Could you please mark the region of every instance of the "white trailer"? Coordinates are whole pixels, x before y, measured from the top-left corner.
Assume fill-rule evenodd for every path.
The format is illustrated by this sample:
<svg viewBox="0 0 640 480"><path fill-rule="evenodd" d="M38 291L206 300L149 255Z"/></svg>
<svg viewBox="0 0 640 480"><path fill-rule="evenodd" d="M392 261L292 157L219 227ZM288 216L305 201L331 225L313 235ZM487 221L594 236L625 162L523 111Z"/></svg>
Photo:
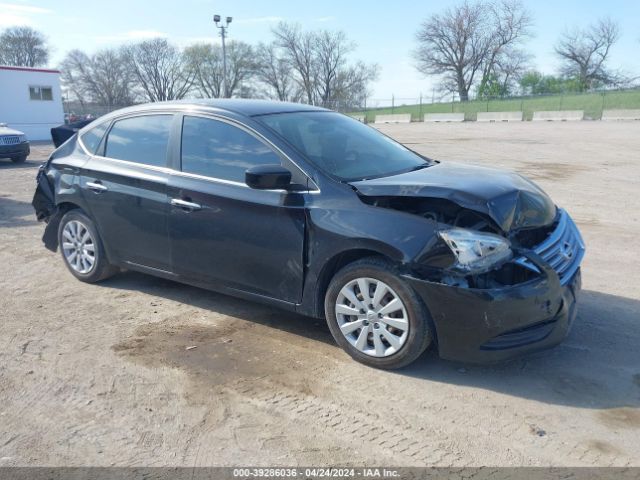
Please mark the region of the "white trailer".
<svg viewBox="0 0 640 480"><path fill-rule="evenodd" d="M29 140L50 140L50 129L63 123L64 115L60 82L60 72L56 70L22 67L0 66L0 123L5 123L11 128L24 132Z"/></svg>

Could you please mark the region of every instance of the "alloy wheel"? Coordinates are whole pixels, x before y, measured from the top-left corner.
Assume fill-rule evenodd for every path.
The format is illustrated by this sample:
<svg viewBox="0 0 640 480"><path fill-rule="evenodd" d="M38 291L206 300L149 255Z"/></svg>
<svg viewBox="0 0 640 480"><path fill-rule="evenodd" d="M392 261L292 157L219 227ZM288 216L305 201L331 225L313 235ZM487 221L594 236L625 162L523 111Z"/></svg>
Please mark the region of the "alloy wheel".
<svg viewBox="0 0 640 480"><path fill-rule="evenodd" d="M62 233L62 250L66 261L73 270L81 274L88 274L93 269L96 262L96 249L95 242L87 226L77 220L72 220L65 224Z"/></svg>

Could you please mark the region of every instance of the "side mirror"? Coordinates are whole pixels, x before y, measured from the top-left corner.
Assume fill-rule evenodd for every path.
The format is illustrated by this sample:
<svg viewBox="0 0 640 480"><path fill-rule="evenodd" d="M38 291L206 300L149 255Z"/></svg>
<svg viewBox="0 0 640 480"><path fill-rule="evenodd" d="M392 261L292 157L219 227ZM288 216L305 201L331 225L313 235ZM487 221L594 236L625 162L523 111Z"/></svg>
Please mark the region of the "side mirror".
<svg viewBox="0 0 640 480"><path fill-rule="evenodd" d="M281 165L273 164L275 165L261 165L249 168L245 173L245 181L248 186L254 189L266 190L277 189L288 189L291 184L292 173Z"/></svg>

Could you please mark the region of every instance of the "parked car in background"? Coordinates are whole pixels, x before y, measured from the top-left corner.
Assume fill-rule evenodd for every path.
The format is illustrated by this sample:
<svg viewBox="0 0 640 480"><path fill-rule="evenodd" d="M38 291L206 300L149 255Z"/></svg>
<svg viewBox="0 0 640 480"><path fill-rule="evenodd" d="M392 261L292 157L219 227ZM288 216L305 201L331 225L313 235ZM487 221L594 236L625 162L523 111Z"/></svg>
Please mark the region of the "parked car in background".
<svg viewBox="0 0 640 480"><path fill-rule="evenodd" d="M24 163L30 153L30 144L23 132L9 128L5 123L0 123L0 158L10 158L15 163Z"/></svg>
<svg viewBox="0 0 640 480"><path fill-rule="evenodd" d="M90 118L88 119L80 120L73 123L66 123L57 127L51 128L51 136L55 147L57 148L70 138L82 128L86 126L91 123L95 119Z"/></svg>
<svg viewBox="0 0 640 480"><path fill-rule="evenodd" d="M65 265L79 281L102 281L123 267L267 303L326 320L337 343L356 360L378 368L398 368L410 363L432 344L444 358L476 362L493 362L556 345L564 339L576 314L576 301L581 285L580 263L584 254L584 243L571 217L534 183L513 172L431 160L414 152L368 126L343 115L313 106L277 102L241 100L196 100L135 106L109 114L89 125L53 153L39 173L33 203L38 219L48 221L43 239L48 249L60 249Z"/></svg>

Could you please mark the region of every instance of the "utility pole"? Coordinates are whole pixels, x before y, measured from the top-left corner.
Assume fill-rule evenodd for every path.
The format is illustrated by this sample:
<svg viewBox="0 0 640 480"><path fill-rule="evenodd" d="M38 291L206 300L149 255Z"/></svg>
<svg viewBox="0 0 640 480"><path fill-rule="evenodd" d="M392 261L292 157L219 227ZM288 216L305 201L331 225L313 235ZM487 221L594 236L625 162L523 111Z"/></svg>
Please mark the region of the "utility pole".
<svg viewBox="0 0 640 480"><path fill-rule="evenodd" d="M214 17L214 22L216 26L220 31L219 33L221 37L222 41L223 61L223 80L222 97L227 99L228 95L227 66L225 39L229 25L232 21L232 17L226 17L226 21L225 25L221 25L221 16L216 14Z"/></svg>

